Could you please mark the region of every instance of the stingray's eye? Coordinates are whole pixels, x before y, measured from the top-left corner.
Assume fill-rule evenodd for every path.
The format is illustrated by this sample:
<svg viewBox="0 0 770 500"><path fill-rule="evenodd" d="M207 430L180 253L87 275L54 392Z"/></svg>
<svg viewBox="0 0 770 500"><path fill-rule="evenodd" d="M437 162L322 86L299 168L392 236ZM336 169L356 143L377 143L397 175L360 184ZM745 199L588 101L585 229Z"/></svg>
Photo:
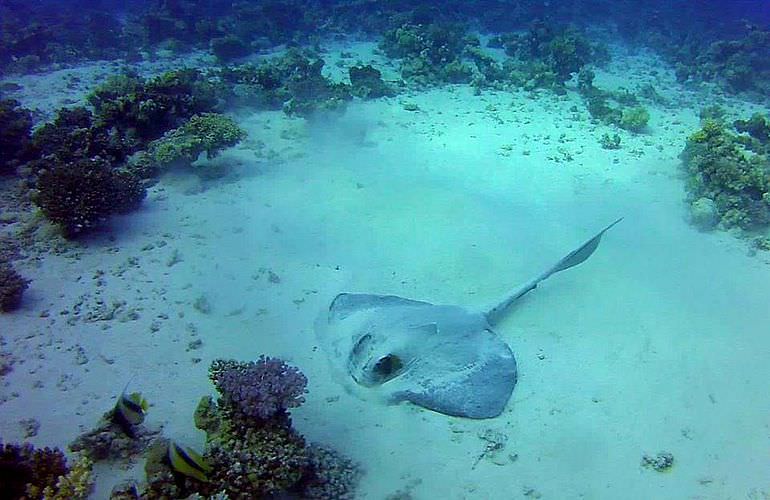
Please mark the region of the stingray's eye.
<svg viewBox="0 0 770 500"><path fill-rule="evenodd" d="M377 361L373 368L373 373L382 383L398 375L404 366L401 358L393 354L388 354Z"/></svg>

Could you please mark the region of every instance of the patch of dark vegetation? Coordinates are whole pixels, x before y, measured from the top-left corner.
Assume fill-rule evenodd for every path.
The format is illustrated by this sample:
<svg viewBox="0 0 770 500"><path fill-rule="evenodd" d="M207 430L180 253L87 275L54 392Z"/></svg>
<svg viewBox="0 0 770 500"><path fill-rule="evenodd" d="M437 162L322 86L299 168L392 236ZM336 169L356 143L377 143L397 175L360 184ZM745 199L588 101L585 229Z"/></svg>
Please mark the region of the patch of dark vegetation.
<svg viewBox="0 0 770 500"><path fill-rule="evenodd" d="M32 121L31 113L27 110L20 107L17 101L3 98L0 102L0 175L14 174L17 168L25 159L28 150Z"/></svg>
<svg viewBox="0 0 770 500"><path fill-rule="evenodd" d="M491 43L504 49L506 54L512 58L507 65L506 72L513 83L526 89L542 88L563 89L564 84L588 64L600 65L609 61L609 51L602 45L592 41L582 32L574 28L553 26L541 20L531 24L527 32L519 34L515 33L504 34L494 38Z"/></svg>
<svg viewBox="0 0 770 500"><path fill-rule="evenodd" d="M286 113L307 116L319 110L339 109L351 97L350 86L333 82L322 75L324 60L311 50L290 49L282 55L272 58L257 65L251 64L224 68L217 74L224 84L222 94L228 104L259 109L283 109Z"/></svg>
<svg viewBox="0 0 770 500"><path fill-rule="evenodd" d="M578 75L578 90L585 102L590 115L593 119L605 124L614 125L634 133L640 133L646 130L650 116L646 108L641 105L637 97L626 89L611 91L601 89L593 85L595 75L593 71L587 68L583 68Z"/></svg>
<svg viewBox="0 0 770 500"><path fill-rule="evenodd" d="M9 312L18 308L21 304L23 292L28 288L29 281L25 279L9 264L0 262L0 312Z"/></svg>

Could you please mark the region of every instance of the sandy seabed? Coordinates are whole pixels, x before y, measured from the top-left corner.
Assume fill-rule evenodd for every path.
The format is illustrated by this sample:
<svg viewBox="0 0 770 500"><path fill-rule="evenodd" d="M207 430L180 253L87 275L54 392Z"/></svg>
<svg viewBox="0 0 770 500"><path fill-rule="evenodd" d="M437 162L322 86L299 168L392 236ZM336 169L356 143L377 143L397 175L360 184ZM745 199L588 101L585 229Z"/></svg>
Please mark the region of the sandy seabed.
<svg viewBox="0 0 770 500"><path fill-rule="evenodd" d="M100 418L128 380L152 402L146 425L200 449L204 436L193 427L192 414L200 396L214 393L206 372L213 358L255 359L261 354L280 357L299 367L310 379L306 404L292 412L296 428L310 440L331 445L364 466L359 497L379 500L398 492L419 499L500 498L769 498L770 390L770 257L748 253L746 243L725 233L700 233L688 224L679 154L711 94L705 89L682 89L658 60L648 54L618 54L596 81L600 86L653 84L669 103L652 107L649 132L637 135L622 132L622 149L605 151L597 140L613 128L593 123L576 94L485 92L478 95L463 85L350 104L345 114L302 120L274 112L239 112L234 115L250 136L215 160L233 168L223 180L203 181L188 173L169 174L151 189L140 211L113 221L109 230L64 250L17 262L19 270L32 281L21 310L0 317L4 351L14 358L13 371L2 378L0 434L6 442L24 440L23 419L35 418L40 425L33 444L65 446ZM619 216L624 216L587 263L551 278L523 301L496 330L517 354L520 378L507 409L496 419L477 421L449 417L408 405L377 406L349 394L333 379L312 327L316 318L340 291L384 293L441 303L482 307L543 270ZM98 464L94 498L105 498L120 478L142 478L142 462L130 467ZM675 467L663 474L641 466L641 457L664 451L674 455ZM61 78L57 74L26 78L42 89ZM485 453L491 436L505 444L496 453ZM742 115L751 105L729 100L729 108Z"/></svg>

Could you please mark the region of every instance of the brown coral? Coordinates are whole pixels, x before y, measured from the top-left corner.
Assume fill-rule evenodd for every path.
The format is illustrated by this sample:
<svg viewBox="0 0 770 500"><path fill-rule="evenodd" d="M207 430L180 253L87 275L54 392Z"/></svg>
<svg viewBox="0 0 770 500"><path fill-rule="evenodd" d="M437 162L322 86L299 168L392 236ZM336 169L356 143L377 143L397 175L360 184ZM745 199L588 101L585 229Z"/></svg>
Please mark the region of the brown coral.
<svg viewBox="0 0 770 500"><path fill-rule="evenodd" d="M7 498L20 498L26 495L30 499L42 498L43 491L48 487L55 487L60 476L64 476L69 472L63 452L57 448L49 448L35 449L29 442L20 445L7 443L0 446L0 482L3 486L3 495L7 495Z"/></svg>

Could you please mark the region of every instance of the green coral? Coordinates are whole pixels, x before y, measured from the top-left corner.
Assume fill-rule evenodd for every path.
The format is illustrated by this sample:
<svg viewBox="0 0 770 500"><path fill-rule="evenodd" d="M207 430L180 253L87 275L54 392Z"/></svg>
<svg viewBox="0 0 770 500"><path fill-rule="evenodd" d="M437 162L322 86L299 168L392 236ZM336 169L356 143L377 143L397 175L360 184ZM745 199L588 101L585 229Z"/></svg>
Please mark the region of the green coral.
<svg viewBox="0 0 770 500"><path fill-rule="evenodd" d="M94 108L97 121L99 125L110 128L114 127L134 144L134 150L141 149L144 144L163 135L167 130L177 127L184 121L196 114L213 111L217 103L217 87L196 69L180 69L165 73L148 81L134 75L122 75L113 77L88 96L88 101Z"/></svg>
<svg viewBox="0 0 770 500"><path fill-rule="evenodd" d="M181 162L192 164L204 151L209 159L216 156L221 150L235 145L245 137L246 133L229 117L215 113L205 113L194 116L182 126L167 133L161 138L150 144L149 150L155 161L163 166Z"/></svg>
<svg viewBox="0 0 770 500"><path fill-rule="evenodd" d="M701 129L691 135L681 155L684 164L689 174L688 188L694 198L706 197L714 200L724 228L735 226L747 229L767 226L770 222L770 165L766 156L753 153L745 148L734 134L730 133L721 122L707 120Z"/></svg>
<svg viewBox="0 0 770 500"><path fill-rule="evenodd" d="M622 114L619 125L623 129L633 132L642 132L647 126L650 116L648 111L643 107L638 106L634 107L628 108L622 110Z"/></svg>

